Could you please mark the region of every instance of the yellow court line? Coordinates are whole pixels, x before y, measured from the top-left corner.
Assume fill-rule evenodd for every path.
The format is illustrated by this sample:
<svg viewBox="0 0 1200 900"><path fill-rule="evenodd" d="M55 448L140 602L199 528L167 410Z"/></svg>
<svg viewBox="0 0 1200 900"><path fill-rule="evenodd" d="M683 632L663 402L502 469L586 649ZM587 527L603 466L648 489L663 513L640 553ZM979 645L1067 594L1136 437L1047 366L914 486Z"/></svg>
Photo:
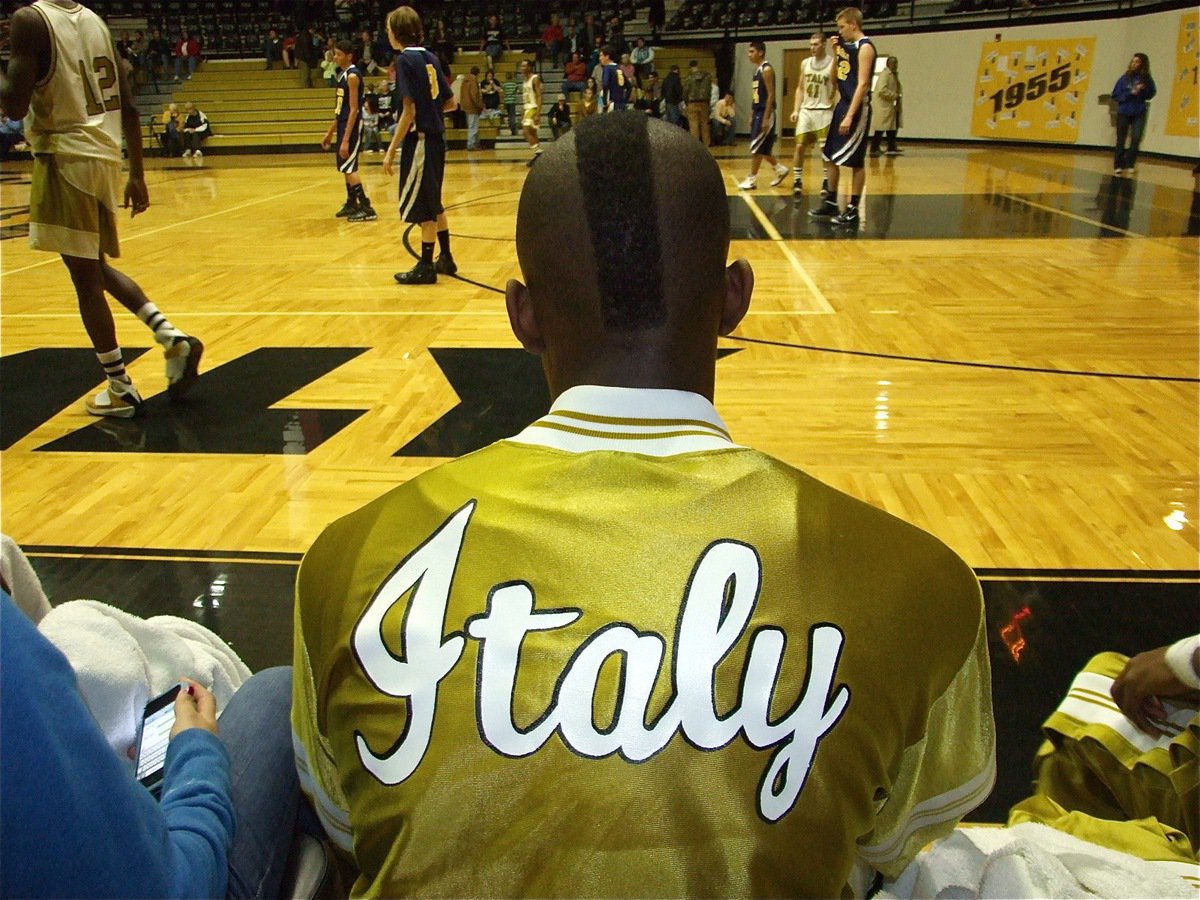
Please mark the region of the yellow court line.
<svg viewBox="0 0 1200 900"><path fill-rule="evenodd" d="M153 235L175 228L190 226L205 220L267 202L272 202L280 198L311 189L319 185L327 183L327 179L321 179L291 190L250 201L225 209L204 215L189 218L122 238L122 243ZM36 268L58 262L60 257L52 255L47 259L13 270L0 272L0 276L6 277L24 272Z"/></svg>
<svg viewBox="0 0 1200 900"><path fill-rule="evenodd" d="M825 296L805 269L793 250L785 241L779 231L747 193L739 194L773 242L788 260L794 270L805 283L818 308L809 314L834 314L835 311Z"/></svg>

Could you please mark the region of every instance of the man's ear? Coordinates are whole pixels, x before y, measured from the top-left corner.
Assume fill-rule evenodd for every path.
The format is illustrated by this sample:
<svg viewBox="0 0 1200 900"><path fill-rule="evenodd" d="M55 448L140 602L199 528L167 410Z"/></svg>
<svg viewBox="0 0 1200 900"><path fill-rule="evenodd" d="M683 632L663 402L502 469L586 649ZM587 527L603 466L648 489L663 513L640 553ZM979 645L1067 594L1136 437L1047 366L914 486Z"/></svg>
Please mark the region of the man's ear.
<svg viewBox="0 0 1200 900"><path fill-rule="evenodd" d="M525 349L532 354L541 356L545 349L545 344L535 317L529 289L526 285L515 279L511 279L506 283L505 296L506 307L512 332Z"/></svg>
<svg viewBox="0 0 1200 900"><path fill-rule="evenodd" d="M737 259L729 265L725 271L726 290L719 331L720 335L728 335L737 328L748 310L754 285L754 273L748 261L744 259Z"/></svg>

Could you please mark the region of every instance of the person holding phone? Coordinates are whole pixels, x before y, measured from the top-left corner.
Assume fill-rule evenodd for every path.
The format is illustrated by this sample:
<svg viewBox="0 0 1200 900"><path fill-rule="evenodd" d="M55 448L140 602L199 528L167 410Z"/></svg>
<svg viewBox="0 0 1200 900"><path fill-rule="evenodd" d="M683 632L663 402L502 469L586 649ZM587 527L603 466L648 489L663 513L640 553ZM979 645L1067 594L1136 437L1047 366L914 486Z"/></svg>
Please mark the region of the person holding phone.
<svg viewBox="0 0 1200 900"><path fill-rule="evenodd" d="M215 698L201 685L185 680L173 700L174 720L164 760L161 796L158 800L135 780L133 766L113 753L84 702L69 662L17 607L5 589L0 594L0 780L5 788L0 794L0 896L263 897L277 894L295 827L300 791L292 760L289 720L291 668L260 671L243 685L225 710L219 737Z"/></svg>

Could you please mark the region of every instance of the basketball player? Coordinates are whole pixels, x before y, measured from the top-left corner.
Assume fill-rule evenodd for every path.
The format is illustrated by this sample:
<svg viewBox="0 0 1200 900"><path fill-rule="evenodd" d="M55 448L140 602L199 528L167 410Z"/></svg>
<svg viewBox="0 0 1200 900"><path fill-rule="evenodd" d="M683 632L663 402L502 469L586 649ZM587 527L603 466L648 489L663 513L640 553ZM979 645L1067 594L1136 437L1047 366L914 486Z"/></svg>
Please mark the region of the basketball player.
<svg viewBox="0 0 1200 900"><path fill-rule="evenodd" d="M870 126L870 86L874 71L876 52L872 42L862 31L862 14L857 8L848 7L839 12L836 19L839 35L832 39L834 46L834 68L839 96L823 151L828 192L821 206L809 213L813 218L828 219L834 226L857 227L859 220L859 203L865 184L865 157ZM840 166L848 166L852 172L852 194L848 207L839 213L838 196Z"/></svg>
<svg viewBox="0 0 1200 900"><path fill-rule="evenodd" d="M824 33L816 32L810 39L810 56L802 61L800 78L796 88L791 122L795 124L795 145L793 163L793 194L799 196L803 193L802 180L803 164L811 146L819 139L826 136L832 116L832 111L836 87L832 71L832 57L826 55L826 39ZM827 191L827 184L822 185L822 197Z"/></svg>
<svg viewBox="0 0 1200 900"><path fill-rule="evenodd" d="M523 133L533 152L526 165L532 167L541 153L540 142L538 133L542 104L542 82L529 60L524 60L519 64L523 82L523 112L522 125Z"/></svg>
<svg viewBox="0 0 1200 900"><path fill-rule="evenodd" d="M601 73L600 96L599 112L604 113L625 109L627 96L625 74L615 61L616 49L609 45L605 45L600 52Z"/></svg>
<svg viewBox="0 0 1200 900"><path fill-rule="evenodd" d="M509 280L505 299L514 335L543 365L553 406L516 436L420 474L328 527L305 556L296 585L293 721L298 771L329 833L357 868L353 896L864 896L875 871L894 873L988 794L995 770L983 597L971 569L936 538L733 440L713 405L718 337L735 329L748 308L754 277L746 260L727 265L731 219L720 170L707 149L682 129L632 110L587 118L547 149L524 183L517 216L516 247L525 282ZM562 235L582 227L575 266L562 267Z"/></svg>
<svg viewBox="0 0 1200 900"><path fill-rule="evenodd" d="M765 44L759 40L750 41L747 54L750 64L756 67L753 75L751 139L750 147L752 154L750 175L737 186L742 190L752 190L756 188L758 170L764 158L774 168L775 176L769 184L773 187L778 186L788 175L788 167L778 162L772 154L775 138L776 87L774 67L765 58Z"/></svg>
<svg viewBox="0 0 1200 900"><path fill-rule="evenodd" d="M436 55L421 46L424 36L420 16L411 7L401 6L392 11L387 18L389 40L395 50L396 93L402 100L402 112L383 160L383 173L391 176L397 147L402 143L399 201L402 221L419 224L421 231L421 257L411 271L394 274L395 281L404 285L436 283L438 274L454 275L458 270L450 249L450 234L441 196L446 154L443 113L457 109L457 103ZM435 264L433 257L435 239L441 248Z"/></svg>
<svg viewBox="0 0 1200 900"><path fill-rule="evenodd" d="M335 116L321 143L322 150L328 150L336 132L337 148L335 163L339 171L344 174L347 199L343 207L334 215L347 218L351 222L375 221L377 215L365 193L358 169L363 129L363 116L364 94L362 73L355 63L353 44L347 40L337 42L334 52L334 62L338 72L335 84L336 95Z"/></svg>
<svg viewBox="0 0 1200 900"><path fill-rule="evenodd" d="M121 198L121 139L124 134L130 166L122 205L136 215L148 209L149 199L144 178L140 120L133 95L106 25L94 12L70 0L40 0L15 12L11 21L11 57L6 76L0 73L0 103L12 119L24 118L34 158L30 205L30 247L60 253L74 284L82 320L107 379L107 386L84 404L88 414L128 419L144 412L143 400L126 372L106 291L146 323L165 352L169 399L179 400L195 383L204 344L173 326L132 279L111 267L106 258L120 256L115 216Z"/></svg>

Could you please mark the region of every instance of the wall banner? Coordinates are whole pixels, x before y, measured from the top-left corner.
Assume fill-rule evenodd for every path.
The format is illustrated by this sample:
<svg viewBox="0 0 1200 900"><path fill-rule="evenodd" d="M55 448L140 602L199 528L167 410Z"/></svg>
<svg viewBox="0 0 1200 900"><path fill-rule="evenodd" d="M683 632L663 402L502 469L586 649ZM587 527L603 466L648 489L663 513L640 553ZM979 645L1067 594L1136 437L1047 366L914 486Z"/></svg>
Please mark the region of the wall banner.
<svg viewBox="0 0 1200 900"><path fill-rule="evenodd" d="M1169 105L1164 132L1168 135L1196 138L1200 133L1200 92L1197 87L1197 78L1200 67L1200 13L1193 11L1180 16L1173 81L1169 93ZM1156 79L1159 93L1158 105L1167 92L1161 80Z"/></svg>
<svg viewBox="0 0 1200 900"><path fill-rule="evenodd" d="M976 78L971 130L973 136L1012 140L1047 141L1069 143L1076 142L1094 56L1095 37L1046 40L992 41L983 44Z"/></svg>

